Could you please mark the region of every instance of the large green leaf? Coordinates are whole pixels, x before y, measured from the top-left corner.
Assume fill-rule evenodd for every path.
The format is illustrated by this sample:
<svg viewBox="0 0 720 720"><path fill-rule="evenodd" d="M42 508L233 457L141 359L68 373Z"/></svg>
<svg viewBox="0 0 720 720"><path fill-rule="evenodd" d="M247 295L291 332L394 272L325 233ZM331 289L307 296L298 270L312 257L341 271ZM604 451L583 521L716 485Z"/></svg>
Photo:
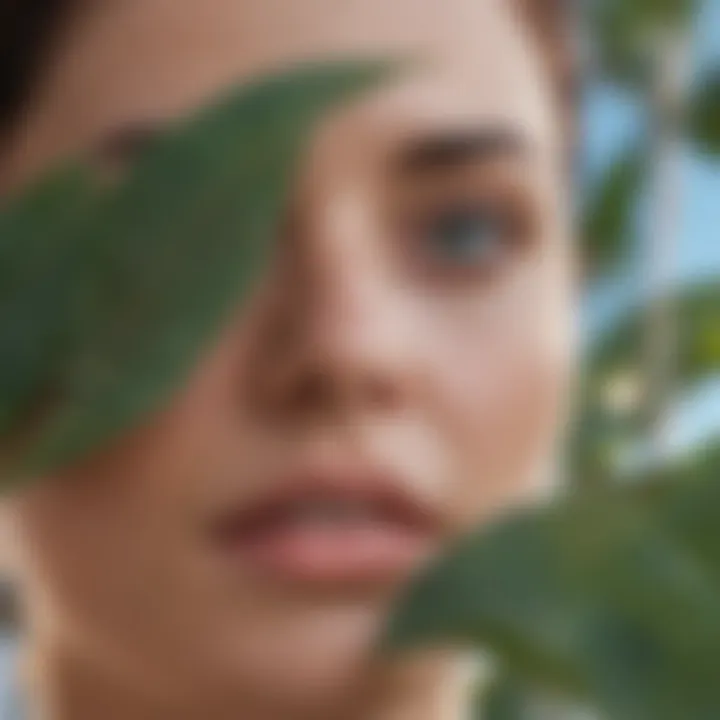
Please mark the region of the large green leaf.
<svg viewBox="0 0 720 720"><path fill-rule="evenodd" d="M388 69L383 63L345 63L301 68L246 86L168 132L115 189L94 194L88 178L76 170L63 172L12 204L0 219L0 298L0 434L4 441L4 477L31 476L81 456L117 435L160 406L183 380L246 293L272 249L295 168L305 140L317 120L336 103L378 82Z"/></svg>
<svg viewBox="0 0 720 720"><path fill-rule="evenodd" d="M583 240L586 269L590 275L596 275L618 264L632 248L636 225L636 213L642 189L646 166L644 153L638 149L624 154L609 166L595 188L590 190L590 198L584 213L584 223Z"/></svg>
<svg viewBox="0 0 720 720"><path fill-rule="evenodd" d="M27 410L35 406L38 389L49 387L49 381L58 371L68 339L70 309L69 304L74 288L68 281L76 277L81 259L78 227L86 218L96 197L89 179L81 169L68 169L52 175L26 193L0 215L0 437L13 432Z"/></svg>
<svg viewBox="0 0 720 720"><path fill-rule="evenodd" d="M596 712L592 712L586 707L578 705L543 688L528 682L526 678L519 678L507 672L499 671L490 686L479 690L474 709L474 719L479 720L605 720Z"/></svg>
<svg viewBox="0 0 720 720"><path fill-rule="evenodd" d="M529 687L527 683L507 672L499 672L490 685L477 695L475 716L477 720L540 720L546 716L536 688Z"/></svg>
<svg viewBox="0 0 720 720"><path fill-rule="evenodd" d="M517 679L542 686L595 707L611 720L709 720L720 716L720 685L716 682L720 658L720 487L717 477L720 452L713 451L696 460L696 467L684 467L646 484L574 493L552 507L527 511L464 540L451 553L418 578L400 604L387 636L387 647L408 649L423 645L478 645L494 653Z"/></svg>
<svg viewBox="0 0 720 720"><path fill-rule="evenodd" d="M697 89L691 94L689 110L689 123L688 132L691 141L700 152L715 157L720 156L720 67L716 67L698 82Z"/></svg>

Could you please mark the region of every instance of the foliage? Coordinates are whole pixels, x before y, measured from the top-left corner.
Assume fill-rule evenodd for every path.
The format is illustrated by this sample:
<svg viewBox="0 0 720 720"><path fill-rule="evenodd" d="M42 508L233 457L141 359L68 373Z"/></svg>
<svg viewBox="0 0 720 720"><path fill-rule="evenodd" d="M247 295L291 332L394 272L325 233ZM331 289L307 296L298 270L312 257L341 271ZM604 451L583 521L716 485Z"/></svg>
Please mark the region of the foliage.
<svg viewBox="0 0 720 720"><path fill-rule="evenodd" d="M157 409L189 373L201 350L213 340L270 252L297 155L314 123L331 105L377 82L389 68L377 63L351 63L298 69L243 88L170 131L115 188L102 190L87 168L64 168L11 203L0 216L0 425L4 480L33 475L74 459L104 443Z"/></svg>
<svg viewBox="0 0 720 720"><path fill-rule="evenodd" d="M691 96L688 111L688 134L697 149L702 153L709 156L720 157L720 67L716 67L701 78Z"/></svg>
<svg viewBox="0 0 720 720"><path fill-rule="evenodd" d="M540 510L527 511L462 541L453 553L416 581L402 604L388 635L388 646L409 649L419 644L452 642L478 644L494 653L516 678L543 686L593 706L614 720L690 720L720 716L720 689L715 680L720 657L720 526L717 522L720 488L716 476L720 455L720 445L713 451L707 451L695 466L663 471L649 482L570 493L563 501Z"/></svg>
<svg viewBox="0 0 720 720"><path fill-rule="evenodd" d="M636 149L625 153L612 163L589 194L589 198L583 214L584 262L587 274L594 277L611 270L621 262L633 244L632 240L635 234L637 201L646 175L647 158L644 151Z"/></svg>
<svg viewBox="0 0 720 720"><path fill-rule="evenodd" d="M582 411L574 425L571 446L573 475L579 483L589 484L611 476L612 450L640 442L645 426L644 411L648 404L643 399L648 390L643 370L645 355L643 344L642 327L651 302L636 307L596 340L584 365L582 396L579 403ZM709 380L720 376L720 284L714 279L677 289L672 301L677 323L674 365L678 380L677 394L683 394ZM626 407L618 406L611 401L613 385L618 383L635 384L634 395Z"/></svg>
<svg viewBox="0 0 720 720"><path fill-rule="evenodd" d="M681 319L677 351L677 364L679 373L685 384L695 383L712 374L720 373L720 285L715 278L680 288L674 295L675 312ZM615 326L595 343L595 351L591 354L587 367L588 375L597 382L601 382L616 370L630 364L637 353L637 340L648 304L645 304L621 319Z"/></svg>
<svg viewBox="0 0 720 720"><path fill-rule="evenodd" d="M600 0L591 4L588 22L593 31L600 70L603 75L631 89L641 88L647 84L652 74L657 42L662 40L668 31L673 32L690 24L698 8L697 0L613 0Z"/></svg>

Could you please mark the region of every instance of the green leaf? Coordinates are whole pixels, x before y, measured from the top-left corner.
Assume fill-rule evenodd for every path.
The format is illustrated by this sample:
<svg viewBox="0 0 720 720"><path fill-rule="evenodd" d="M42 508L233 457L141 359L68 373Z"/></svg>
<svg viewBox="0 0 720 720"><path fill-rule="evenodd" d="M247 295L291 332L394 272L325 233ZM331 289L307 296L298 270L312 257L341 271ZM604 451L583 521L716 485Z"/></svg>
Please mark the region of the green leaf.
<svg viewBox="0 0 720 720"><path fill-rule="evenodd" d="M671 300L672 314L677 333L676 380L680 388L689 386L720 372L720 283L716 278L679 288ZM641 356L641 342L644 324L651 309L651 302L637 307L596 341L587 363L587 374L598 386L616 371L633 365Z"/></svg>
<svg viewBox="0 0 720 720"><path fill-rule="evenodd" d="M501 672L490 686L484 693L480 693L474 716L478 720L604 720L596 713L592 713L585 707L580 707L564 698L560 698L507 672Z"/></svg>
<svg viewBox="0 0 720 720"><path fill-rule="evenodd" d="M652 311L652 302L635 307L615 325L597 338L585 363L580 413L574 424L570 446L574 478L579 482L592 483L609 477L607 471L612 463L608 454L613 447L639 441L646 426L643 415L647 406L644 386L646 354L644 343L644 328L648 313ZM720 282L713 279L677 289L670 304L676 334L672 401L680 398L701 383L720 375ZM635 411L619 413L607 404L608 387L621 377L633 377L641 385L638 389L640 405Z"/></svg>
<svg viewBox="0 0 720 720"><path fill-rule="evenodd" d="M720 157L720 67L716 67L700 81L696 90L692 95L690 100L688 124L688 132L691 141L699 152L714 157Z"/></svg>
<svg viewBox="0 0 720 720"><path fill-rule="evenodd" d="M640 149L623 155L610 165L596 187L591 190L590 199L585 210L583 238L587 269L590 274L596 275L618 264L624 257L632 245L632 240L635 234L635 217L646 168L645 155Z"/></svg>
<svg viewBox="0 0 720 720"><path fill-rule="evenodd" d="M475 716L479 720L539 720L538 713L534 712L536 695L528 689L527 685L508 673L501 673L479 699Z"/></svg>
<svg viewBox="0 0 720 720"><path fill-rule="evenodd" d="M655 51L654 42L669 31L681 34L686 31L699 7L699 0L601 0L592 4L588 22L595 38L600 68L607 78L633 89L645 87L652 73Z"/></svg>
<svg viewBox="0 0 720 720"><path fill-rule="evenodd" d="M0 436L11 434L23 423L27 414L34 406L38 388L47 386L58 370L67 342L69 306L74 289L67 280L72 278L81 260L77 229L80 223L84 222L96 196L89 179L80 168L66 168L52 174L21 197L12 200L0 217Z"/></svg>
<svg viewBox="0 0 720 720"><path fill-rule="evenodd" d="M5 272L0 293L8 304L0 325L0 383L0 428L4 441L5 477L32 476L72 461L114 438L162 406L195 366L202 353L229 321L271 253L295 170L306 139L316 122L337 103L377 84L390 70L386 63L352 62L304 67L262 80L232 93L220 103L173 127L115 190L95 194L88 208L88 183L71 172L23 198L1 218L2 248L10 267L22 267L22 282L13 282ZM28 338L22 338L23 328L33 328ZM22 349L14 347L20 334Z"/></svg>
<svg viewBox="0 0 720 720"><path fill-rule="evenodd" d="M388 632L386 646L396 650L426 645L477 645L494 653L513 676L591 706L613 720L707 720L720 716L720 688L716 682L720 656L720 534L720 485L716 477L720 451L700 458L696 478L687 466L674 477L658 478L652 483L575 493L553 507L525 512L466 539L414 583L400 605Z"/></svg>

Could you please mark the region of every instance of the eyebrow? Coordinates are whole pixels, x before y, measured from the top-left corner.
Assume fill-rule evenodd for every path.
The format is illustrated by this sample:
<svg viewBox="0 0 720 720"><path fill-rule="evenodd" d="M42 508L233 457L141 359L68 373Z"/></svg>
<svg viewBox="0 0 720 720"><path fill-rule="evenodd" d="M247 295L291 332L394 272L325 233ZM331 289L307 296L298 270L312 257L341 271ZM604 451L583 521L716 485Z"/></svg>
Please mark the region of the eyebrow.
<svg viewBox="0 0 720 720"><path fill-rule="evenodd" d="M518 128L506 125L498 125L481 128L469 128L432 132L413 139L400 149L391 162L393 168L401 174L421 174L452 169L473 163L490 162L504 157L525 156L529 154L530 142L526 135ZM131 161L155 141L167 128L169 123L148 120L129 123L106 134L92 149L92 154L97 157L122 161Z"/></svg>
<svg viewBox="0 0 720 720"><path fill-rule="evenodd" d="M501 158L528 155L531 143L524 133L518 129L505 125L474 129L464 129L434 133L412 140L409 144L402 148L392 162L393 167L403 174L413 174L446 170L473 163L494 161Z"/></svg>

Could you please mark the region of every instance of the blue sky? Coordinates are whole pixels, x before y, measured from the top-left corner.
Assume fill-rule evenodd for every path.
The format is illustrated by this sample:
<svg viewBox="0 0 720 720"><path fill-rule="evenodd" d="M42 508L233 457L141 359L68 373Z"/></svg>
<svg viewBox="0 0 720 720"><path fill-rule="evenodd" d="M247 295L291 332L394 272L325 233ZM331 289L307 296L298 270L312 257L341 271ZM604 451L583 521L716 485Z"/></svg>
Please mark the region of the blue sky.
<svg viewBox="0 0 720 720"><path fill-rule="evenodd" d="M677 262L677 281L686 282L717 273L720 283L720 162L714 164L688 151L684 160L682 183L682 230ZM584 118L586 168L593 175L632 142L638 131L637 111L631 99L621 93L604 88L592 90L588 96ZM720 379L701 388L682 403L674 422L676 443L681 446L720 431ZM592 338L609 322L627 309L628 304L636 297L642 274L641 256L625 273L600 288L589 297L585 319L588 337ZM693 48L697 73L712 64L720 63L720 0L706 0L697 22Z"/></svg>

